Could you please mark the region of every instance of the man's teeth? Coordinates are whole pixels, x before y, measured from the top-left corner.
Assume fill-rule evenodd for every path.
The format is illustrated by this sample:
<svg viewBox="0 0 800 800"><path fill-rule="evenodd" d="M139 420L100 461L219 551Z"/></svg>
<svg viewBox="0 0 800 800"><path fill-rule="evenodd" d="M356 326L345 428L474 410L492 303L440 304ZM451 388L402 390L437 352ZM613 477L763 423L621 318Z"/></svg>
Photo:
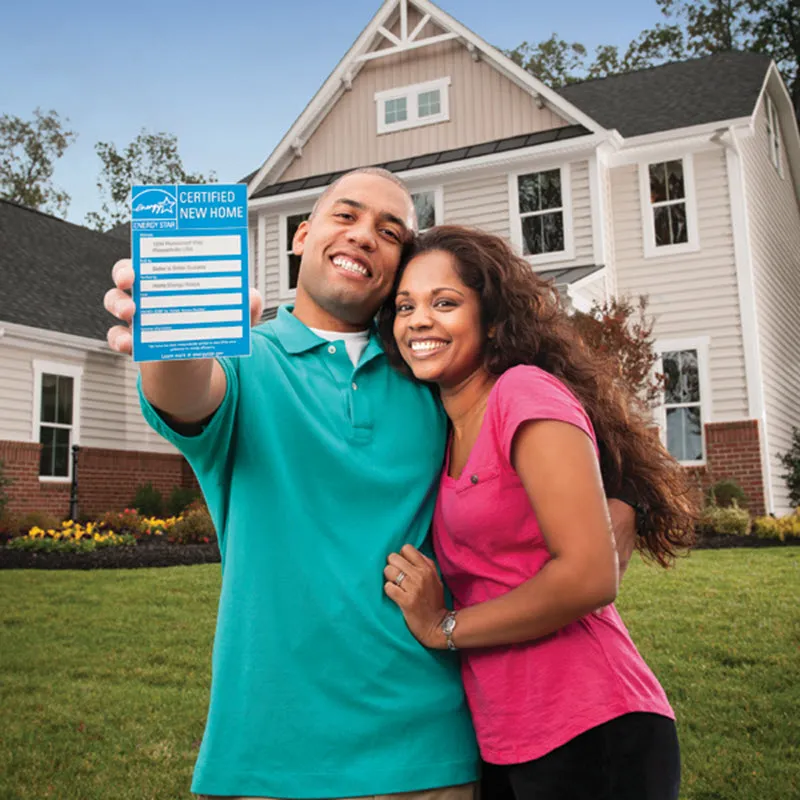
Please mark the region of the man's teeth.
<svg viewBox="0 0 800 800"><path fill-rule="evenodd" d="M369 276L369 272L366 268L355 262L343 257L335 257L332 262L340 268L367 277Z"/></svg>
<svg viewBox="0 0 800 800"><path fill-rule="evenodd" d="M411 344L411 348L413 352L428 352L440 349L446 346L448 342L438 341L413 341Z"/></svg>

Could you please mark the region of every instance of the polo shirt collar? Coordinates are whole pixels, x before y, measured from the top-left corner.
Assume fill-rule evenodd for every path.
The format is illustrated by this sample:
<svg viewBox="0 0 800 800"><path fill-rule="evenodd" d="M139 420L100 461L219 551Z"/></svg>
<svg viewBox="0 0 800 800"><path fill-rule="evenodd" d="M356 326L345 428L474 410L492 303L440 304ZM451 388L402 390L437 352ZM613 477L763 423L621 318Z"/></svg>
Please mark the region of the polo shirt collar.
<svg viewBox="0 0 800 800"><path fill-rule="evenodd" d="M327 340L321 338L293 315L294 305L284 305L279 307L277 315L272 323L272 329L275 333L282 347L290 354L294 355L306 352L322 344L327 344ZM384 353L383 349L374 324L370 327L370 338L360 362L362 364Z"/></svg>

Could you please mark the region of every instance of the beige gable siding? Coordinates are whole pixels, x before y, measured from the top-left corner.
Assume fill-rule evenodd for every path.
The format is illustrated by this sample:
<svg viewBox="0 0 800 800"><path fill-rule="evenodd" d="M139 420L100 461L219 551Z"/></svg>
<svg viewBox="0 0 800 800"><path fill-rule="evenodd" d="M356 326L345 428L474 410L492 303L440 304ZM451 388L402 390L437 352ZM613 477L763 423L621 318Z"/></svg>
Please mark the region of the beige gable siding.
<svg viewBox="0 0 800 800"><path fill-rule="evenodd" d="M755 136L741 142L746 179L749 226L756 298L758 330L773 495L777 513L789 512L788 490L781 475L784 471L777 455L790 449L792 426L800 426L800 213L784 149L781 154L784 177L779 176L770 160L765 111L762 103L755 120Z"/></svg>
<svg viewBox="0 0 800 800"><path fill-rule="evenodd" d="M474 62L464 46L454 41L442 43L367 62L354 80L352 90L343 93L334 107L303 148L303 153L279 179L283 181L469 145L506 137L564 126L566 122L547 108L538 109L530 96L484 61ZM375 92L450 77L450 121L381 135L377 133Z"/></svg>
<svg viewBox="0 0 800 800"><path fill-rule="evenodd" d="M8 337L0 342L0 372L3 376L0 386L0 439L28 442L32 440L34 404L34 360L42 360L81 367L83 371L80 404L80 442L82 446L115 449L170 453L176 451L147 426L139 408L136 386L137 369L130 360L99 353L89 353L55 345L17 346Z"/></svg>
<svg viewBox="0 0 800 800"><path fill-rule="evenodd" d="M656 319L654 335L659 339L710 337L709 363L713 422L747 418L748 410L742 337L725 157L722 148L693 154L700 249L695 252L678 255L645 258L643 252L643 226L638 169L637 165L611 169L611 189L617 293L625 295L646 294L650 299L649 311Z"/></svg>

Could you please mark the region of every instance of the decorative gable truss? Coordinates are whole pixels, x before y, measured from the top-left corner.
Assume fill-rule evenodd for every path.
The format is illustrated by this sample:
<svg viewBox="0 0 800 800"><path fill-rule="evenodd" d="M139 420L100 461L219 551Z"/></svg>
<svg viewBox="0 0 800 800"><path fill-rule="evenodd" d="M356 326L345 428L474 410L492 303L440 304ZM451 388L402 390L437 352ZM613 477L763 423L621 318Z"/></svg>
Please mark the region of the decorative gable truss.
<svg viewBox="0 0 800 800"><path fill-rule="evenodd" d="M467 49L474 61L484 61L529 95L538 108L548 107L569 124L581 125L593 133L603 133L604 129L596 122L428 0L386 0L368 25L267 160L249 181L248 193L250 197L277 182L295 159L302 157L304 146L343 95L351 90L359 73L367 63L451 41L458 41ZM381 133L443 120L448 116L446 75L438 86L408 86L376 98Z"/></svg>

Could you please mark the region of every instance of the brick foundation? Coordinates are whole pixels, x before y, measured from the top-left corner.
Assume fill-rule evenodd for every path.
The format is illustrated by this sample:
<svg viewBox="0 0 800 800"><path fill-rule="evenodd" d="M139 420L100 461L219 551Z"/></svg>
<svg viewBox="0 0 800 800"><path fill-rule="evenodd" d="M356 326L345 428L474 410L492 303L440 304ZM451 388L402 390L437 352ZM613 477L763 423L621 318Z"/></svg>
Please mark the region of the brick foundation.
<svg viewBox="0 0 800 800"><path fill-rule="evenodd" d="M705 425L707 455L706 466L698 468L689 468L705 491L713 484L723 479L734 479L742 488L747 498L749 511L754 515L763 515L765 511L765 498L758 422L754 420L743 420L734 422L712 423Z"/></svg>
<svg viewBox="0 0 800 800"><path fill-rule="evenodd" d="M123 509L129 504L138 486L150 482L160 491L166 501L174 487L197 488L195 476L183 457L176 454L164 454L94 448L80 448L78 459L79 514L83 515ZM38 480L40 444L34 443L0 441L0 461L4 462L4 473L15 482L6 490L10 498L9 512L21 515L31 511L42 511L58 517L65 517L69 514L70 483L54 483Z"/></svg>

